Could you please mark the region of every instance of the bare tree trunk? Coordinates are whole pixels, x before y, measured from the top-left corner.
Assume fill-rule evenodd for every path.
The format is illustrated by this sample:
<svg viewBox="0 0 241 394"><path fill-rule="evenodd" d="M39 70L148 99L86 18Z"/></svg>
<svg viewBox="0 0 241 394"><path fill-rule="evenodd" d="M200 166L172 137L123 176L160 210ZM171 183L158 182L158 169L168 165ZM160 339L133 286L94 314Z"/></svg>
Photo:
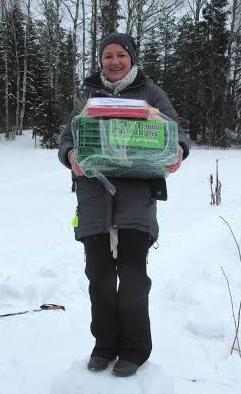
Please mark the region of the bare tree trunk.
<svg viewBox="0 0 241 394"><path fill-rule="evenodd" d="M96 71L97 65L96 57L97 47L97 0L93 0L92 5L91 27L92 48L91 59L91 73L95 71Z"/></svg>
<svg viewBox="0 0 241 394"><path fill-rule="evenodd" d="M134 29L136 17L136 13L135 11L139 3L140 4L144 1L142 0L141 1L135 0L129 0L131 1L127 1L127 6L126 25L126 33L132 35L134 34Z"/></svg>
<svg viewBox="0 0 241 394"><path fill-rule="evenodd" d="M240 32L241 22L240 24L241 18L241 1L239 0L233 0L233 2L231 8L231 22L229 38L228 51L228 59L231 59L232 55L232 48L233 48L235 32L238 31Z"/></svg>
<svg viewBox="0 0 241 394"><path fill-rule="evenodd" d="M192 14L194 19L195 25L197 25L200 19L200 16L201 10L204 4L206 4L206 0L189 0L188 3Z"/></svg>
<svg viewBox="0 0 241 394"><path fill-rule="evenodd" d="M56 21L55 32L55 41L56 47L54 51L54 62L55 66L54 71L54 99L55 103L58 103L60 94L60 83L59 79L60 73L60 29L61 31L60 25L61 21L60 12L60 7L62 0L54 0L55 2Z"/></svg>
<svg viewBox="0 0 241 394"><path fill-rule="evenodd" d="M80 24L79 20L80 8L80 0L72 0L71 2L72 8L74 5L74 13L68 3L68 0L64 0L63 3L67 9L73 23L73 36L72 34L73 40L73 98L76 98L78 89L77 80L76 75L77 77L77 31L78 27ZM82 0L83 20L83 33L84 51L85 51L85 4L84 0ZM83 61L83 70L85 66L85 52L84 52Z"/></svg>
<svg viewBox="0 0 241 394"><path fill-rule="evenodd" d="M163 85L165 90L166 82L166 76L168 72L167 67L167 63L168 51L167 49L168 43L167 30L165 30L164 45L164 52L163 69Z"/></svg>
<svg viewBox="0 0 241 394"><path fill-rule="evenodd" d="M8 89L9 83L8 64L8 55L6 47L4 50L4 55L5 73L5 117L6 137L8 140L9 136L9 97L9 87Z"/></svg>
<svg viewBox="0 0 241 394"><path fill-rule="evenodd" d="M19 129L20 109L20 65L19 61L18 44L18 40L17 40L15 24L13 18L13 14L12 16L12 25L14 37L15 56L16 64L16 73L17 77L16 92L16 107L15 120L15 124L14 131L16 135L20 134Z"/></svg>
<svg viewBox="0 0 241 394"><path fill-rule="evenodd" d="M48 67L49 77L48 75L49 83L49 87L51 91L54 91L54 75L55 59L53 53L54 48L51 46L53 42L54 38L53 37L53 26L50 26L49 13L49 4L48 0L41 0L43 5L45 20L46 18L46 25L48 33L49 49L49 58Z"/></svg>
<svg viewBox="0 0 241 394"><path fill-rule="evenodd" d="M8 140L10 136L9 123L9 83L8 62L8 42L7 31L8 31L6 15L6 5L5 0L1 0L1 7L2 11L1 12L1 16L3 27L3 41L4 45L3 52L4 65L5 75L4 77L5 81L5 97L4 95L5 101L5 135Z"/></svg>
<svg viewBox="0 0 241 394"><path fill-rule="evenodd" d="M82 74L83 80L85 79L86 67L86 15L85 6L85 2L86 1L82 0L82 13L83 17L82 34Z"/></svg>
<svg viewBox="0 0 241 394"><path fill-rule="evenodd" d="M24 63L23 78L22 97L22 106L21 108L20 119L19 134L22 134L24 117L25 113L26 101L27 79L28 58L28 51L27 44L29 27L30 17L31 0L28 0L27 5L26 3L27 9L27 18L25 31L24 42Z"/></svg>
<svg viewBox="0 0 241 394"><path fill-rule="evenodd" d="M73 65L73 98L75 99L77 96L77 81L76 77L77 73L77 32L79 15L80 5L80 0L76 0L75 7L75 13L73 29L73 54L74 58Z"/></svg>
<svg viewBox="0 0 241 394"><path fill-rule="evenodd" d="M138 59L139 57L140 48L141 42L141 38L143 27L143 20L142 16L143 10L143 0L141 3L141 1L137 3L137 29L136 27L137 33L137 37L136 41L138 50Z"/></svg>

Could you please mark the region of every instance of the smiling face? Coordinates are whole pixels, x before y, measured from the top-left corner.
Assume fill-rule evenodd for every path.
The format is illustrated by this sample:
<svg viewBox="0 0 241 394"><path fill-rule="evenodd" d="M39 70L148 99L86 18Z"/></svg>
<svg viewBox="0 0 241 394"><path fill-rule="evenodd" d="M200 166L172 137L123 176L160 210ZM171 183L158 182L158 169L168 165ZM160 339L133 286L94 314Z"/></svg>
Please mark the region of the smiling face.
<svg viewBox="0 0 241 394"><path fill-rule="evenodd" d="M102 70L107 80L111 82L115 82L120 80L125 77L132 67L131 62L131 58L129 54L121 45L117 44L108 44L104 49L101 61L102 65Z"/></svg>

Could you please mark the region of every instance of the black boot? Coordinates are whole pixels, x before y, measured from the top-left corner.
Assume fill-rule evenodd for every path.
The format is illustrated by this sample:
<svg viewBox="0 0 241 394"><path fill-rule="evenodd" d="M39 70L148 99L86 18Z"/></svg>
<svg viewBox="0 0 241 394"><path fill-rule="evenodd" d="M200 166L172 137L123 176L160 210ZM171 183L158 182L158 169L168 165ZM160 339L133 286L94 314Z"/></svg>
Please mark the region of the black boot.
<svg viewBox="0 0 241 394"><path fill-rule="evenodd" d="M90 358L87 366L89 370L93 371L98 372L105 370L108 366L110 362L111 361L105 358L92 356Z"/></svg>
<svg viewBox="0 0 241 394"><path fill-rule="evenodd" d="M135 374L138 368L138 364L137 366L135 363L124 360L118 360L113 369L113 375L120 377L127 377L131 376Z"/></svg>

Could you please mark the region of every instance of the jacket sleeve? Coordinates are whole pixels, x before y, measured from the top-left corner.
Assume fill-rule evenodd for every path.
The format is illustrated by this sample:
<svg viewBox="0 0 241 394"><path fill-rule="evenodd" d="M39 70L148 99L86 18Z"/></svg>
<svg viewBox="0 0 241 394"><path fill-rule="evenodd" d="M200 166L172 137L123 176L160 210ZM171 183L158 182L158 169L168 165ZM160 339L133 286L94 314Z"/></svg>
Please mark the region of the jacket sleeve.
<svg viewBox="0 0 241 394"><path fill-rule="evenodd" d="M74 148L74 141L71 126L72 121L73 117L80 114L84 104L82 105L79 104L79 99L76 105L76 102L73 110L69 118L68 122L65 126L62 134L60 138L60 141L58 155L60 162L65 166L70 169L71 167L68 158L68 154L70 150Z"/></svg>
<svg viewBox="0 0 241 394"><path fill-rule="evenodd" d="M61 136L60 141L58 155L60 162L65 166L70 169L71 167L68 158L68 153L70 150L74 148L74 143L71 128L71 121L74 115L71 114L71 116L68 122L65 126L64 130Z"/></svg>
<svg viewBox="0 0 241 394"><path fill-rule="evenodd" d="M179 117L177 113L171 103L166 94L161 88L154 84L155 83L150 82L150 90L151 94L150 101L148 101L153 107L158 108L161 112L169 117L178 123L179 139L179 143L182 147L184 152L183 155L183 159L185 159L189 154L189 143L187 137L185 133L182 129L179 122Z"/></svg>

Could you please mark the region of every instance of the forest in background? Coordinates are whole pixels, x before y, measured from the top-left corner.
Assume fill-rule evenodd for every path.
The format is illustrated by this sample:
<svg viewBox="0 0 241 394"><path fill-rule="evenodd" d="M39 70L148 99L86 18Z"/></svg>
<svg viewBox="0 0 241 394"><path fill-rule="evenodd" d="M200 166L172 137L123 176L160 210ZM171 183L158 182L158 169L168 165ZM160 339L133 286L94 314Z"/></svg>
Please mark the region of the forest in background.
<svg viewBox="0 0 241 394"><path fill-rule="evenodd" d="M241 0L193 0L37 0L0 0L0 131L8 139L14 139L16 135L22 134L23 129L32 128L41 138L43 147L56 148L62 128L67 121L78 95L78 91L84 79L89 73L98 70L98 45L101 38L111 32L116 31L132 34L138 45L138 63L148 77L165 90L179 114L183 128L189 130L191 139L197 143L213 146L227 147L236 144L241 144Z"/></svg>

